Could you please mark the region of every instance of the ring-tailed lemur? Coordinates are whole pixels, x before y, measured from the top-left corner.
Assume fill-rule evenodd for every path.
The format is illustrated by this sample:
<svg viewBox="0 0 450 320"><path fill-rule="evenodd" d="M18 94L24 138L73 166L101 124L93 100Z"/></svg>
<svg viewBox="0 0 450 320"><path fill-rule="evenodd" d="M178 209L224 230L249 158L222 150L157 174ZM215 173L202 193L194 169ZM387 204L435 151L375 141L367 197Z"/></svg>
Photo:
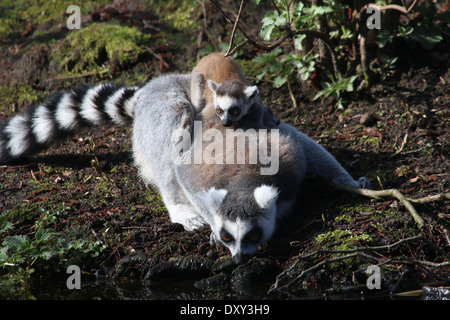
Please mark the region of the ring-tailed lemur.
<svg viewBox="0 0 450 320"><path fill-rule="evenodd" d="M306 136L287 124L280 124L277 128L279 135L279 171L274 175L260 175L261 163L247 165L213 164L184 164L173 160L173 149L178 147L178 140L171 135L178 130L192 132L195 112L190 99L191 75L173 74L158 77L141 88L128 88L106 84L95 86L82 86L67 92L57 94L40 106L31 108L23 114L8 118L0 128L0 163L4 164L14 159L30 155L58 140L62 137L67 136L88 125L99 125L106 121L112 121L119 124L127 124L133 117L133 155L143 180L158 187L172 222L181 223L186 230L192 230L208 224L211 228L211 242L229 247L235 263L242 263L254 254L260 244L270 238L275 228L277 219L289 211L296 200L302 178L307 170L332 182L360 186L366 182L365 178L355 181L325 149ZM209 144L198 144L195 137L192 147L183 151L189 156L199 148L208 148ZM205 122L203 126L212 126L204 129L227 130L218 122ZM272 130L265 139L274 139ZM246 133L242 130L236 130L238 135Z"/></svg>
<svg viewBox="0 0 450 320"><path fill-rule="evenodd" d="M249 85L239 65L230 57L224 57L226 53L211 53L200 60L192 72L191 93L193 106L196 113L200 115L201 119L214 119L218 116L224 126L230 126L234 125L245 129L256 125L260 126L264 125L270 128L274 127L279 124L279 120L259 101L259 91L257 87Z"/></svg>

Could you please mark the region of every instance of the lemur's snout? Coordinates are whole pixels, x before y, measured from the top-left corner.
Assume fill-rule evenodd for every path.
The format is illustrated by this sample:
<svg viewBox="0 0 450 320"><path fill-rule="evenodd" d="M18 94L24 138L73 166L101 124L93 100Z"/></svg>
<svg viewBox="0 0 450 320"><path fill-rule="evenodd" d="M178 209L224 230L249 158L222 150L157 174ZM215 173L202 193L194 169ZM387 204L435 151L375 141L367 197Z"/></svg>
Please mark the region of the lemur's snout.
<svg viewBox="0 0 450 320"><path fill-rule="evenodd" d="M226 119L222 120L222 122L223 126L228 127L232 126L233 122L232 121L228 119Z"/></svg>
<svg viewBox="0 0 450 320"><path fill-rule="evenodd" d="M239 265L244 263L248 261L252 256L250 254L246 254L238 253L232 257L232 262L237 265Z"/></svg>

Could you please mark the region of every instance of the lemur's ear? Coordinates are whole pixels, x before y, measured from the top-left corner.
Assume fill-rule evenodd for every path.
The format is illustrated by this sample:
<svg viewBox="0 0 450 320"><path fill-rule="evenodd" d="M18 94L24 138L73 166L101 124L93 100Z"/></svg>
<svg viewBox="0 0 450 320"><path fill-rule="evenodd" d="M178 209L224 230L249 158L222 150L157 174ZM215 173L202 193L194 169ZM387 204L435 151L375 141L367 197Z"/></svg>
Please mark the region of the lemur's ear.
<svg viewBox="0 0 450 320"><path fill-rule="evenodd" d="M266 185L262 185L262 186L255 189L254 192L255 201L261 209L266 209L270 206L274 204L278 197L278 191L275 187Z"/></svg>
<svg viewBox="0 0 450 320"><path fill-rule="evenodd" d="M214 92L216 92L216 91L219 86L219 84L218 84L212 80L210 79L208 79L207 82L210 89Z"/></svg>
<svg viewBox="0 0 450 320"><path fill-rule="evenodd" d="M226 196L228 192L227 190L223 189L217 189L213 187L199 196L205 206L212 212L216 212L220 207Z"/></svg>
<svg viewBox="0 0 450 320"><path fill-rule="evenodd" d="M257 87L258 86L248 86L244 91L244 92L248 99L252 99L258 96L259 95L259 91Z"/></svg>

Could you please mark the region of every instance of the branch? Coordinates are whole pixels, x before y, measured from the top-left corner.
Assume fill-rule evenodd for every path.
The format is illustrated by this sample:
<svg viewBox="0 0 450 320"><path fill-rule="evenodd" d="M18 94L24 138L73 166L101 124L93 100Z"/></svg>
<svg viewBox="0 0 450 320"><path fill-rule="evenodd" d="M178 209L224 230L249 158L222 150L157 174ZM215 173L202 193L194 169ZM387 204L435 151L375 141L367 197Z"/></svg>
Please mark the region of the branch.
<svg viewBox="0 0 450 320"><path fill-rule="evenodd" d="M368 197L375 199L379 199L385 197L391 198L395 198L401 202L406 208L410 213L419 228L422 229L425 225L424 221L417 212L411 203L401 192L396 189L378 190L373 190L357 188L352 186L346 185L337 185L334 187L338 190L341 190Z"/></svg>
<svg viewBox="0 0 450 320"><path fill-rule="evenodd" d="M378 5L374 3L370 3L362 9L367 10L368 7L372 7L380 11L391 10L396 10L401 12L405 14L406 15L410 12L411 12L413 8L414 8L418 1L419 0L415 0L410 6L408 9L402 6L394 4L382 5Z"/></svg>
<svg viewBox="0 0 450 320"><path fill-rule="evenodd" d="M241 0L241 1L237 17L233 26L229 44L229 47L225 55L225 57L228 57L230 55L230 51L232 47L235 34L240 18L242 12L243 6L245 0ZM236 51L235 49L234 51Z"/></svg>

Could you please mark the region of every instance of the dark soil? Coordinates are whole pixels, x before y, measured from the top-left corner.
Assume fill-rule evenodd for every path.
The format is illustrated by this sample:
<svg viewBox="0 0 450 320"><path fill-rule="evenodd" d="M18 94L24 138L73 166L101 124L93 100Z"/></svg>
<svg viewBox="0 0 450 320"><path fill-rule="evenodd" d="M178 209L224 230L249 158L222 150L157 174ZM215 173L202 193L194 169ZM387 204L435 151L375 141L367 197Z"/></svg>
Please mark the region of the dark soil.
<svg viewBox="0 0 450 320"><path fill-rule="evenodd" d="M92 129L25 161L0 166L0 211L3 223L8 220L14 224L14 234L33 236L36 221L43 221L43 215L59 211L55 222L48 225L62 237L98 241L105 246L100 255L80 262L84 270L101 269L100 273L111 278L144 279L159 266L176 257L191 256L226 262L227 250L210 247L208 228L188 233L179 225L171 223L158 192L142 183L133 164L131 149L131 128L108 126ZM294 125L328 149L355 178L367 176L375 189L397 188L409 198L417 198L449 192L450 186L450 95L450 73L447 64L422 66L405 66L365 91L349 98L350 104L343 110L334 108L332 103L312 102L304 99L300 89L294 91L299 107L294 109L287 89L274 90L267 82L259 83L265 104L284 122ZM337 191L316 177L307 177L294 212L288 221L282 221L275 236L258 250L257 257L276 262L277 274L291 266L299 256L321 249L350 249L356 247L387 245L422 233L424 239L408 242L394 249L371 253L385 260L390 269L382 289L407 290L421 288L425 283L450 281L450 266L434 267L415 262L443 263L450 250L450 202L438 201L415 206L426 225L422 232L418 229L409 213L398 201L390 199L373 200ZM15 88L21 83L29 85L37 91L35 99L19 101L14 107L1 104L2 117L9 116L61 89L83 82L97 82L96 76L46 81L57 76L49 69L48 52L64 38L66 31L61 31L51 47L44 42L20 38L4 40L0 51L2 63L8 62L0 82ZM326 290L365 284L365 278L355 271L376 262L359 258L346 263L326 265L290 291L290 295L298 296L326 294ZM139 69L148 71L147 80L162 72L189 71L191 67L169 40L164 45L151 43L153 53L140 57L136 64L113 72L113 80L122 81ZM209 270L192 276L198 280L217 273ZM348 230L347 236L332 238L335 230ZM312 260L298 266L308 268L326 257L317 257L318 261ZM318 235L329 235L327 242L318 242ZM266 283L265 292L276 279L273 275ZM164 28L164 23L158 20L153 23L158 28ZM18 46L24 47L18 55L13 48ZM293 269L291 279L302 270ZM288 297L283 293L276 293L273 297ZM407 273L411 281L401 282ZM0 234L0 244L7 234ZM389 263L389 258L403 261ZM193 53L187 60L196 61ZM171 278L178 278L174 270ZM129 17L123 23L134 21Z"/></svg>

